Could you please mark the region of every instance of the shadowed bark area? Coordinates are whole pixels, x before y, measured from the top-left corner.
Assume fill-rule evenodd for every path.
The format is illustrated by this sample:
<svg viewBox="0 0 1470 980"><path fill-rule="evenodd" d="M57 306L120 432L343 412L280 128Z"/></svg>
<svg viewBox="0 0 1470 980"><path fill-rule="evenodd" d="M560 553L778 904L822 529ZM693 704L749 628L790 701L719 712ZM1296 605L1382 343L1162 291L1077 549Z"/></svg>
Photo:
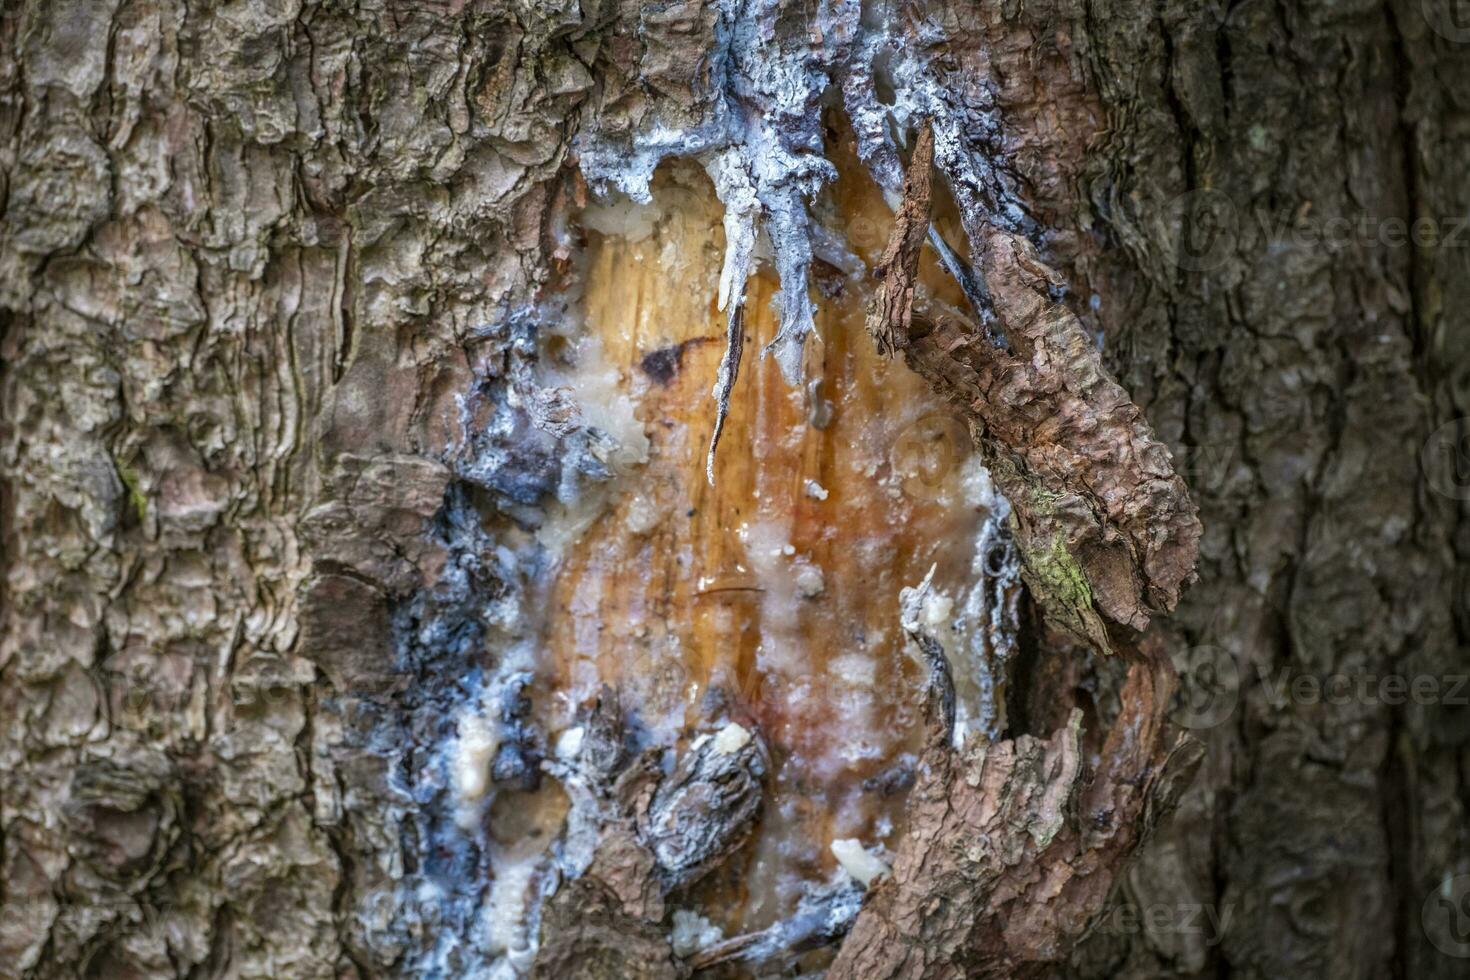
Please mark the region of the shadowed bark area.
<svg viewBox="0 0 1470 980"><path fill-rule="evenodd" d="M1461 444L1470 412L1470 34L1448 0L1289 5L1077 0L839 4L458 0L2 0L0 31L0 977L456 977L501 967L544 976L747 976L793 963L838 977L1461 977L1466 962L1429 899L1470 870L1469 709L1455 679L1470 672L1470 493ZM954 740L932 701L890 875L813 894L787 921L684 955L670 942L674 906L730 886L774 803L760 731L727 754L709 744L656 759L609 718L587 718L580 752L562 755L533 721L530 658L551 593L535 539L581 487L610 485L619 464L555 379L586 238L576 212L607 184L637 197L662 159L697 159L724 205L726 376L749 377L744 280L757 259L779 270L774 357L800 376L836 251L821 239L839 137L898 208L896 244L882 264L876 335L962 411L1010 504L1028 590L1001 738ZM525 830L547 813L566 824L547 863L516 865ZM901 186L927 119L933 127L932 202ZM471 740L466 705L491 721L479 783L454 767ZM1342 678L1355 693L1338 700L1294 694L1293 680ZM921 285L921 260L959 277L950 295ZM500 904L516 867L541 904Z"/></svg>

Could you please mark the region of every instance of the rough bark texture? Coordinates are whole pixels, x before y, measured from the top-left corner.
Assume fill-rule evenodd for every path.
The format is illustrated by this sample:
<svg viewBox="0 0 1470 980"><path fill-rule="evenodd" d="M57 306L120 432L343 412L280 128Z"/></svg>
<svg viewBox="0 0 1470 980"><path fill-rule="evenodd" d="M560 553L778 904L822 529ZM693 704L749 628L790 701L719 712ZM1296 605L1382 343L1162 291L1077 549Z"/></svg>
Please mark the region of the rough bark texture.
<svg viewBox="0 0 1470 980"><path fill-rule="evenodd" d="M480 936L494 851L515 848L515 819L481 843L464 836L439 753L483 676L500 675L493 780L554 808L541 784L652 763L589 758L559 776L515 681L543 593L525 531L577 485L607 479L617 462L539 375L542 343L568 315L548 286L574 279L583 175L638 193L660 159L702 153L725 206L733 380L755 214L763 214L783 282L816 268L803 204L830 175L819 117L831 82L876 182L897 196L900 172L853 7L698 2L541 4L488 0L2 0L0 11L0 975L23 977L473 976L498 961L547 976L676 976L699 964L670 954L662 890L679 887L642 807L736 799L744 826L753 789L733 773L678 770L621 814L539 912L487 947ZM1039 0L994 4L902 4L889 33L933 84L899 92L936 119L936 227L964 232L978 276L947 254L971 308L916 338L1004 389L1064 330L1055 359L1098 381L1103 413L1139 436L1118 456L1016 411L984 416L976 434L1023 448L1008 487L1025 519L1045 490L1090 503L1046 517L1082 577L1037 573L1038 541L1026 541L1028 581L1057 626L1123 654L1109 659L1035 623L1010 689L1010 737L987 748L931 739L911 796L916 825L837 952L833 976L941 976L1451 978L1466 970L1420 913L1448 876L1470 873L1470 717L1453 679L1470 671L1470 488L1459 452L1470 405L1470 30L1448 0L1284 4ZM1283 676L1436 679L1439 697L1278 698ZM1173 658L1206 759L1188 790L1168 775L1167 658ZM812 319L807 291L785 288L776 356L797 375ZM1180 600L1193 519L1157 449L1166 443L1200 513L1198 583ZM796 926L764 945L840 939L854 903L830 900L826 926ZM1105 459L1132 473L1116 500L1074 481ZM709 834L716 853L739 847L740 827ZM1002 789L1021 771L1035 798ZM975 349L996 328L1013 346ZM1184 915L1213 908L1218 931Z"/></svg>
<svg viewBox="0 0 1470 980"><path fill-rule="evenodd" d="M925 122L916 139L911 160L905 171L901 199L895 211L894 226L889 242L873 274L877 281L868 313L867 328L880 354L891 354L908 346L915 294L918 284L920 253L928 236L932 218L932 175L934 144L932 125Z"/></svg>
<svg viewBox="0 0 1470 980"><path fill-rule="evenodd" d="M1163 813L1171 810L1199 761L1200 746L1187 736L1167 745L1165 714L1173 688L1173 672L1161 650L1134 653L1128 679L1119 693L1122 708L1091 766L1082 758L1081 711L1074 708L1065 725L1045 740L1024 734L1001 740L971 739L954 746L947 663L937 650L926 722L930 734L908 802L913 816L892 873L874 886L828 974L830 978L1040 977L1069 950L1104 904L1125 861Z"/></svg>

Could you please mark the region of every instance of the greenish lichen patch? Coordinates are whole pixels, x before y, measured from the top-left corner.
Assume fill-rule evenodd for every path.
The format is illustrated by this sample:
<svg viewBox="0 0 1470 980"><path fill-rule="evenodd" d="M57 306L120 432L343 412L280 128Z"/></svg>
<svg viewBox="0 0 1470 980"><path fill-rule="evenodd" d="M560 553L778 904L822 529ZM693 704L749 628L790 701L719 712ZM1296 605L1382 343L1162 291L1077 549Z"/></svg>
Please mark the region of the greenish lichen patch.
<svg viewBox="0 0 1470 980"><path fill-rule="evenodd" d="M126 490L129 511L139 525L146 521L148 506L147 494L142 489L139 474L130 466L124 463L118 462L115 468Z"/></svg>
<svg viewBox="0 0 1470 980"><path fill-rule="evenodd" d="M1102 620L1095 608L1091 584L1081 565L1070 551L1061 532L1057 531L1049 537L1040 538L1018 535L1025 580L1047 615L1064 628L1091 641L1104 653L1112 652Z"/></svg>

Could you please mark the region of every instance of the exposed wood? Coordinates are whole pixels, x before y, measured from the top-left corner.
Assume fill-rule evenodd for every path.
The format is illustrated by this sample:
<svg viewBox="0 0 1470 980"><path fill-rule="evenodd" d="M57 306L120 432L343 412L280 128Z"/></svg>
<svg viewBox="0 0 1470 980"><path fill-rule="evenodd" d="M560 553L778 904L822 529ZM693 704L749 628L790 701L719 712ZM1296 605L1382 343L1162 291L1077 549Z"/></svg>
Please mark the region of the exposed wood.
<svg viewBox="0 0 1470 980"><path fill-rule="evenodd" d="M1470 871L1465 709L1448 694L1466 670L1468 493L1455 449L1470 417L1470 61L1452 3L510 3L507 0L12 0L0 6L0 977L714 976L785 967L793 949L836 942L841 971L1037 973L1079 980L1456 980L1464 918L1436 902ZM977 637L980 661L1007 666L989 691L955 669L956 733L922 726L928 670L904 647L897 595L938 561L935 584L953 595L972 576L965 550L1006 555L1008 518L955 506L965 431L902 362L877 357L861 335L867 288L854 280L843 239L870 268L888 239L904 156L929 119L935 132L930 246L890 296L911 357L959 398L1011 493L1032 589L1074 636L1049 631L1007 573L966 594L996 616ZM696 836L723 858L691 884L649 843L661 836L639 821L697 741L737 719L769 751L756 822L750 783L722 770L738 820ZM885 819L891 877L876 880L862 921L804 919L837 878L828 843L841 834L872 846ZM1174 662L1184 694L1219 709L1197 733L1209 745L1176 819L1158 824L1187 761L1158 721ZM607 186L638 196L649 179L663 216L640 247L581 225ZM1438 697L1329 703L1290 694L1295 679L1437 683ZM1198 582L1182 599L1192 520L1158 448L1170 450L1203 521ZM629 720L629 739L611 746L589 715L605 678ZM716 382L727 349L729 424L706 481ZM1039 565L1045 533L1059 532L1089 588ZM669 940L676 913L703 909L730 938ZM1147 912L1212 908L1219 932L1151 923ZM1048 844L998 825L1053 827L1059 798L1077 807ZM746 559L788 537L796 553L758 568ZM831 967L831 950L798 952L793 971ZM1138 928L1089 917L1112 882L1108 907ZM1011 848L973 854L974 826ZM873 741L857 748L839 733L858 727Z"/></svg>
<svg viewBox="0 0 1470 980"><path fill-rule="evenodd" d="M610 683L654 730L682 742L724 716L760 732L772 751L774 769L767 799L787 801L766 811L752 849L730 874L735 890L707 895L701 910L733 931L763 927L794 910L802 881L818 882L836 866L827 848L833 838L894 841L905 823L902 798L877 787L918 746L917 693L922 672L906 654L898 620L898 594L937 563L936 586L954 596L968 580L982 514L965 500L962 478L971 452L964 428L909 369L876 356L862 331L867 283L839 275L817 305L817 339L808 355L809 387L789 389L772 360L752 358L736 383L713 486L703 480L704 441L711 424L707 395L719 369L722 321L713 301L724 245L718 207L702 173L675 167L656 181L649 236L638 241L597 233L589 235L585 322L636 403L650 440L648 463L625 468L605 513L568 551L558 578L548 640L554 671L542 703L553 705ZM891 215L873 185L854 172L837 187L839 227L891 224ZM766 271L751 278L743 326L757 347L772 337L774 284ZM881 246L882 235L854 236L870 260ZM641 367L652 357L676 369L651 375ZM572 720L547 720L553 731Z"/></svg>

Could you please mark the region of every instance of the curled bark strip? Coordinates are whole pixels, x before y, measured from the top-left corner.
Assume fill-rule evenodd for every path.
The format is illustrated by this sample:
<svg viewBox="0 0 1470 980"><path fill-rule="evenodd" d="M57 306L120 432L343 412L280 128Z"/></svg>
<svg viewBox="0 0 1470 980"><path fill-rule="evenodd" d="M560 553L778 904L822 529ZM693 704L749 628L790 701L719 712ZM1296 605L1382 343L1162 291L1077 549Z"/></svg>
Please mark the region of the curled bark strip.
<svg viewBox="0 0 1470 980"><path fill-rule="evenodd" d="M926 721L931 733L917 769L919 776L910 796L911 829L900 844L892 873L872 888L828 975L829 980L988 977L1022 978L1042 975L1056 961L1063 958L1102 909L1124 863L1162 813L1171 809L1203 753L1188 737L1166 746L1164 717L1174 680L1161 650L1146 656L1131 648L1124 654L1133 663L1122 696L1123 709L1108 735L1097 771L1089 772L1080 748L1080 712L1047 740L1026 735L993 743L976 737L956 752L944 737L943 696L929 696ZM945 674L933 673L930 683L944 684Z"/></svg>
<svg viewBox="0 0 1470 980"><path fill-rule="evenodd" d="M887 246L875 270L879 282L868 308L866 326L880 354L889 356L907 346L920 251L930 228L932 166L934 147L932 127L927 121L919 132L904 180L902 200L895 214L895 224Z"/></svg>
<svg viewBox="0 0 1470 980"><path fill-rule="evenodd" d="M990 231L985 277L1011 348L995 346L982 327L951 311L916 314L905 359L966 413L995 479L1014 506L1027 582L1055 623L1104 650L1111 646L1099 615L1141 631L1153 611L1172 611L1193 575L1201 530L1195 508L1168 452L1121 386L1103 369L1097 349L1071 312L1047 293L1061 284L1024 238L1001 230Z"/></svg>
<svg viewBox="0 0 1470 980"><path fill-rule="evenodd" d="M1101 364L1100 353L1070 310L1051 295L1064 284L1022 235L991 225L984 228L980 250L987 293L1009 347L998 346L985 326L955 312L912 313L918 253L929 227L933 134L927 124L920 134L907 171L893 232L878 268L882 278L866 323L880 352L904 349L908 364L965 412L994 476L1014 508L1027 582L1054 623L1103 650L1111 649L1107 630L1098 614L1141 631L1154 611L1171 611L1193 576L1201 531L1195 507L1166 447L1157 440L1140 410Z"/></svg>
<svg viewBox="0 0 1470 980"><path fill-rule="evenodd" d="M1066 955L1104 905L1121 869L1159 816L1171 809L1203 753L1188 737L1167 744L1165 716L1175 680L1165 650L1144 647L1106 620L1142 631L1152 611L1170 611L1194 573L1200 528L1185 486L1136 405L1102 367L1098 351L1069 310L1052 297L1062 284L1020 234L981 225L984 284L1008 347L999 346L984 325L953 312L912 313L919 222L927 229L929 160L915 152L895 227L880 267L884 279L867 324L880 351L903 350L910 366L965 412L994 479L1011 503L1025 581L1050 620L1101 650L1121 652L1131 665L1119 712L1093 771L1083 759L1080 711L1048 738L970 739L955 747L952 677L934 664L944 653L914 614L928 582L901 595L902 626L931 663L925 713L928 735L909 799L911 822L890 875L874 887L828 975L830 980L1039 976Z"/></svg>

